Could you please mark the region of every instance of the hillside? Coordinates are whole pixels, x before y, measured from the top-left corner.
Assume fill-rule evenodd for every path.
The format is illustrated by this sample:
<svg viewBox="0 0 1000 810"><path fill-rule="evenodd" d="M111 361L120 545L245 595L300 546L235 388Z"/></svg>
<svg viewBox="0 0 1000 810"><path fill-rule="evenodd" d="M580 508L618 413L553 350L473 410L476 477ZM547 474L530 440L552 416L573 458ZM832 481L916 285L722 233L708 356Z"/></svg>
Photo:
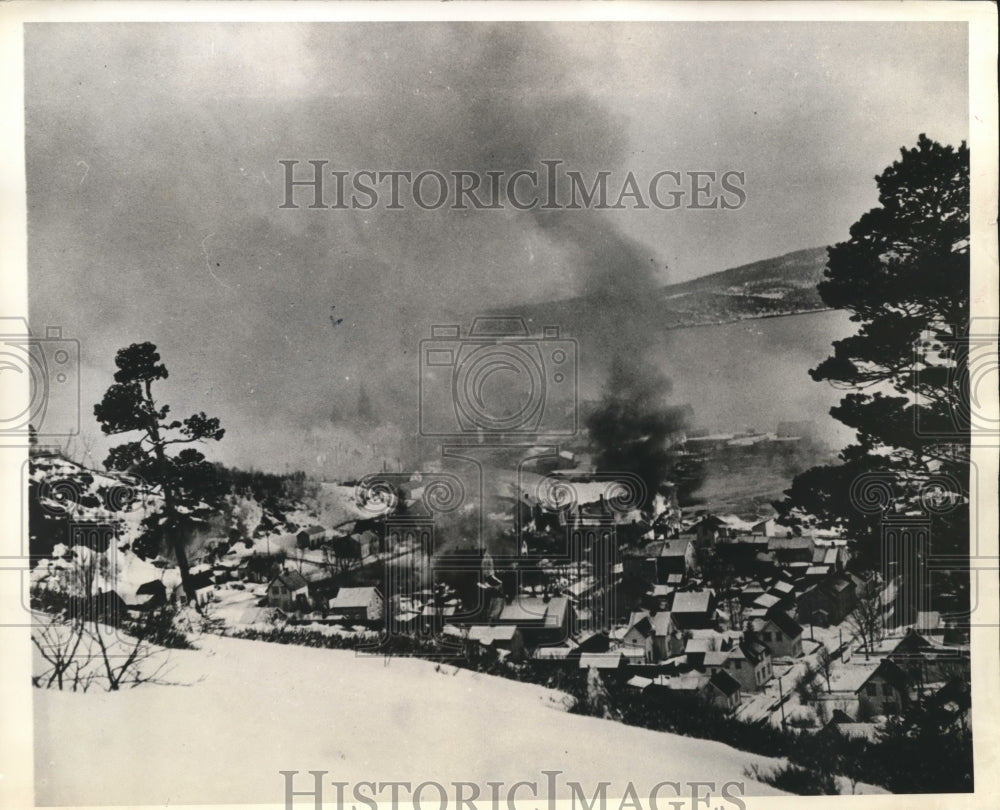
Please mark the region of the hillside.
<svg viewBox="0 0 1000 810"><path fill-rule="evenodd" d="M822 280L827 258L826 247L802 250L713 273L696 279L662 287L660 292L662 303L662 326L667 329L728 322L745 319L814 311L826 309L816 290L816 285ZM532 303L505 309L501 314L520 315L533 322L567 324L570 334L578 334L580 330L573 329L581 314L600 304L583 298L572 298L540 303Z"/></svg>
<svg viewBox="0 0 1000 810"><path fill-rule="evenodd" d="M566 780L580 781L589 797L600 779L611 783L609 796L620 796L630 781L642 796L663 780L715 782L715 805L723 782L745 782L747 795L771 795L781 792L746 778L743 770L755 763L766 769L773 760L739 751L721 743L646 730L565 712L561 692L414 659L358 657L352 652L203 637L199 650L174 652L171 680L188 686L146 686L117 693L34 691L37 803L43 805L279 804L284 796L283 769L301 771L296 790L311 788L310 768L329 771L327 781L355 783L364 780L475 782L487 797L487 780L503 781L507 787L521 779L539 782L539 807L545 796L544 770L561 770L559 798L568 798ZM44 768L45 763L72 761L74 768ZM141 751L143 768L127 768ZM333 807L337 797L332 786L326 803ZM128 723L108 722L115 718L131 718Z"/></svg>
<svg viewBox="0 0 1000 810"><path fill-rule="evenodd" d="M28 475L28 543L33 560L32 583L41 586L50 578L59 579L65 550L77 544L90 545L108 560L98 587L114 591L131 603L139 586L151 580L162 580L172 589L180 582L171 547L144 547L142 521L162 508L160 492L131 475L90 469L59 454L32 453ZM263 486L224 498L214 517L193 530L187 549L192 565L230 547L236 557L296 548L296 531L320 520L329 526L365 515L352 504L353 488L328 485L304 488L300 495L276 491L284 483L279 476L263 476L271 490ZM263 477L223 469L221 474L230 478L230 487L236 479ZM249 540L234 540L234 531Z"/></svg>

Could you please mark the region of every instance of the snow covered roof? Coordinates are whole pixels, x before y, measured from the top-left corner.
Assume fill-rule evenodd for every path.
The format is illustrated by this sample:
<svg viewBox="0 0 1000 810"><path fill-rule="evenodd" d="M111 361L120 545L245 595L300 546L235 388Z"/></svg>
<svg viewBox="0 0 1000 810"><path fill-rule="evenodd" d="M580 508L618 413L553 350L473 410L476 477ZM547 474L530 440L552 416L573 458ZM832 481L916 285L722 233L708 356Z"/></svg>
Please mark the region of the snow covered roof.
<svg viewBox="0 0 1000 810"><path fill-rule="evenodd" d="M499 626L474 625L469 628L468 639L479 642L485 646L489 646L498 641L511 641L517 631L517 627L513 625Z"/></svg>
<svg viewBox="0 0 1000 810"><path fill-rule="evenodd" d="M532 655L532 658L539 660L564 660L576 649L575 645L571 646L565 643L561 645L555 646L538 647Z"/></svg>
<svg viewBox="0 0 1000 810"><path fill-rule="evenodd" d="M785 550L811 550L813 547L813 539L810 537L771 537L768 541L768 551Z"/></svg>
<svg viewBox="0 0 1000 810"><path fill-rule="evenodd" d="M582 653L580 657L579 668L584 669L592 668L599 669L617 669L623 664L623 655L619 652L604 652L602 653Z"/></svg>
<svg viewBox="0 0 1000 810"><path fill-rule="evenodd" d="M308 587L308 583L302 574L296 571L286 571L277 575L268 586L268 588L276 582L280 583L292 591L296 591Z"/></svg>
<svg viewBox="0 0 1000 810"><path fill-rule="evenodd" d="M709 675L702 673L694 671L682 674L683 675L671 676L660 675L653 680L653 685L679 691L696 691L702 689L709 681Z"/></svg>
<svg viewBox="0 0 1000 810"><path fill-rule="evenodd" d="M373 599L381 598L377 588L373 587L359 587L353 588L341 587L336 596L329 600L328 607L332 610L350 608L363 608L368 606Z"/></svg>
<svg viewBox="0 0 1000 810"><path fill-rule="evenodd" d="M709 683L720 690L724 695L731 696L739 692L740 688L739 682L722 669L716 671L710 676Z"/></svg>
<svg viewBox="0 0 1000 810"><path fill-rule="evenodd" d="M650 621L655 636L660 637L668 635L672 629L671 613L665 611L661 611L650 616Z"/></svg>
<svg viewBox="0 0 1000 810"><path fill-rule="evenodd" d="M673 604L671 609L673 613L708 613L711 597L711 591L687 591L675 593Z"/></svg>

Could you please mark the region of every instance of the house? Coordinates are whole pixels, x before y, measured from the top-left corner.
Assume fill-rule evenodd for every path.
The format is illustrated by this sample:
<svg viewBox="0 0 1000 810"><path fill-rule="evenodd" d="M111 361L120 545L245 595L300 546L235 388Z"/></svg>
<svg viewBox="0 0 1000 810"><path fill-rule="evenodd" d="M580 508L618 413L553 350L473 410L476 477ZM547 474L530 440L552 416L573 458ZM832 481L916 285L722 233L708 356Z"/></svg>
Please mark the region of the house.
<svg viewBox="0 0 1000 810"><path fill-rule="evenodd" d="M745 637L729 650L723 670L737 680L744 692L758 692L772 676L772 663L770 653L766 645L754 639Z"/></svg>
<svg viewBox="0 0 1000 810"><path fill-rule="evenodd" d="M348 621L359 621L374 622L382 619L384 611L384 600L378 588L371 586L367 587L341 587L336 596L327 602L327 609L331 614L341 616Z"/></svg>
<svg viewBox="0 0 1000 810"><path fill-rule="evenodd" d="M511 602L504 604L496 620L497 624L513 624L520 628L526 646L533 647L554 644L570 639L570 629L574 621L575 611L569 599L564 596L551 597L532 595L518 595L513 598Z"/></svg>
<svg viewBox="0 0 1000 810"><path fill-rule="evenodd" d="M661 611L650 615L650 621L653 631L653 661L663 661L681 651L684 641L681 631L674 625L671 613L665 611Z"/></svg>
<svg viewBox="0 0 1000 810"><path fill-rule="evenodd" d="M685 534L691 533L697 546L701 548L714 548L718 541L729 536L729 531L724 521L714 515L709 514L703 516L686 530Z"/></svg>
<svg viewBox="0 0 1000 810"><path fill-rule="evenodd" d="M767 518L761 520L753 525L751 529L751 534L758 534L769 538L775 535L776 522L774 518Z"/></svg>
<svg viewBox="0 0 1000 810"><path fill-rule="evenodd" d="M649 555L655 557L657 561L658 582L666 583L671 575L683 577L694 571L696 567L695 546L691 539L678 538L654 541L653 548L654 553ZM647 545L647 555L651 549Z"/></svg>
<svg viewBox="0 0 1000 810"><path fill-rule="evenodd" d="M968 680L970 676L970 659L968 649L948 646L933 640L911 628L886 657L906 672L911 683L922 685L947 681L954 678Z"/></svg>
<svg viewBox="0 0 1000 810"><path fill-rule="evenodd" d="M702 668L709 674L725 669L726 663L729 656L729 649L720 649L718 650L709 650L703 655Z"/></svg>
<svg viewBox="0 0 1000 810"><path fill-rule="evenodd" d="M352 545L352 555L359 560L363 560L377 553L380 547L380 543L377 533L367 528L366 530L354 533L349 536L349 540Z"/></svg>
<svg viewBox="0 0 1000 810"><path fill-rule="evenodd" d="M835 709L829 722L818 733L827 736L832 735L849 739L863 740L872 743L877 742L878 736L877 731L878 727L877 723L855 721L848 715L840 709Z"/></svg>
<svg viewBox="0 0 1000 810"><path fill-rule="evenodd" d="M697 697L704 694L704 690L710 679L709 675L696 671L690 671L674 675L660 675L653 679L648 688L649 693L654 695L667 691Z"/></svg>
<svg viewBox="0 0 1000 810"><path fill-rule="evenodd" d="M75 617L118 627L128 615L128 607L120 595L114 590L107 591L101 590L96 594L90 594L86 596L70 596L69 601L69 615Z"/></svg>
<svg viewBox="0 0 1000 810"><path fill-rule="evenodd" d="M715 613L714 596L711 590L703 590L701 591L680 591L675 593L670 613L675 626L680 629L708 628L713 624Z"/></svg>
<svg viewBox="0 0 1000 810"><path fill-rule="evenodd" d="M210 569L191 575L190 580L190 585L194 589L196 604L200 606L204 605L210 601L214 597L215 587L214 577Z"/></svg>
<svg viewBox="0 0 1000 810"><path fill-rule="evenodd" d="M672 584L654 584L648 592L647 590L645 602L651 610L663 611L669 608L671 598L675 588Z"/></svg>
<svg viewBox="0 0 1000 810"><path fill-rule="evenodd" d="M783 603L783 609L790 609L794 607L795 597L795 590L794 585L789 582L782 580L778 580L773 583L768 590L768 592L787 600L787 603Z"/></svg>
<svg viewBox="0 0 1000 810"><path fill-rule="evenodd" d="M634 576L655 584L666 584L671 576L676 577L679 582L695 569L695 544L691 538L655 539L638 552L630 554L624 558L624 572L630 576Z"/></svg>
<svg viewBox="0 0 1000 810"><path fill-rule="evenodd" d="M313 525L300 530L296 535L296 543L299 548L316 549L327 539L327 531L322 527Z"/></svg>
<svg viewBox="0 0 1000 810"><path fill-rule="evenodd" d="M133 607L144 610L150 610L165 604L167 600L166 587L163 581L159 579L154 579L141 584L137 588L135 594L135 601Z"/></svg>
<svg viewBox="0 0 1000 810"><path fill-rule="evenodd" d="M609 634L603 631L589 631L589 632L578 634L575 639L581 652L607 652L611 646L611 640Z"/></svg>
<svg viewBox="0 0 1000 810"><path fill-rule="evenodd" d="M824 565L839 573L843 571L847 561L847 549L846 544L830 545L825 545L815 544L813 551L813 557L812 561L813 565Z"/></svg>
<svg viewBox="0 0 1000 810"><path fill-rule="evenodd" d="M813 583L821 581L827 577L834 571L831 565L820 564L822 565L809 565L804 572L804 579L807 585Z"/></svg>
<svg viewBox="0 0 1000 810"><path fill-rule="evenodd" d="M878 666L861 685L856 691L860 704L865 706L871 714L896 714L910 702L910 687L907 673L889 659L883 659Z"/></svg>
<svg viewBox="0 0 1000 810"><path fill-rule="evenodd" d="M588 669L592 668L596 669L600 672L616 672L621 670L625 663L625 658L620 652L614 651L609 652L597 653L581 653L578 665L580 669Z"/></svg>
<svg viewBox="0 0 1000 810"><path fill-rule="evenodd" d="M691 638L687 640L684 650L685 659L687 664L694 668L703 668L705 654L714 648L712 640L708 638Z"/></svg>
<svg viewBox="0 0 1000 810"><path fill-rule="evenodd" d="M717 670L712 673L705 688L705 695L709 702L726 712L734 712L741 702L741 687L737 680L723 670Z"/></svg>
<svg viewBox="0 0 1000 810"><path fill-rule="evenodd" d="M783 602L783 598L775 594L769 592L760 595L755 599L751 607L762 610L765 614L779 608Z"/></svg>
<svg viewBox="0 0 1000 810"><path fill-rule="evenodd" d="M543 662L549 664L564 665L570 660L573 655L578 653L578 647L571 640L548 646L541 646L533 650L530 657L532 661Z"/></svg>
<svg viewBox="0 0 1000 810"><path fill-rule="evenodd" d="M625 632L616 632L615 636L619 642L619 648L628 658L631 663L646 663L663 661L684 649L684 640L680 632L673 624L670 612L660 611L653 613L643 610L631 613Z"/></svg>
<svg viewBox="0 0 1000 810"><path fill-rule="evenodd" d="M806 563L813 563L814 543L812 537L779 537L773 536L768 538L767 549L768 553L773 555L774 559L779 563L805 562Z"/></svg>
<svg viewBox="0 0 1000 810"><path fill-rule="evenodd" d="M647 663L653 660L654 652L654 635L653 626L648 613L644 611L631 613L627 628L621 639L621 646L628 649L632 654L627 653L630 660L634 661L639 657L638 652L642 651L641 660Z"/></svg>
<svg viewBox="0 0 1000 810"><path fill-rule="evenodd" d="M970 685L967 680L953 678L928 697L926 703L928 709L934 714L937 724L942 728L968 728L970 721L971 702L970 693Z"/></svg>
<svg viewBox="0 0 1000 810"><path fill-rule="evenodd" d="M298 604L308 603L309 588L307 580L298 571L285 571L274 577L267 586L267 597L269 605L284 610L295 610Z"/></svg>
<svg viewBox="0 0 1000 810"><path fill-rule="evenodd" d="M501 650L507 651L512 660L521 660L524 656L524 644L522 635L519 629L514 625L500 626L474 625L468 629L467 640L481 651L488 651L497 652Z"/></svg>
<svg viewBox="0 0 1000 810"><path fill-rule="evenodd" d="M802 655L802 640L803 628L785 612L780 610L772 610L762 619L754 619L751 626L757 637L768 646L771 652L775 657L796 658Z"/></svg>
<svg viewBox="0 0 1000 810"><path fill-rule="evenodd" d="M626 682L626 686L635 691L642 693L652 685L653 679L648 677L638 676L633 676Z"/></svg>
<svg viewBox="0 0 1000 810"><path fill-rule="evenodd" d="M856 588L852 578L833 574L818 582L807 586L797 600L798 615L800 620L823 627L842 623L854 608L856 601Z"/></svg>

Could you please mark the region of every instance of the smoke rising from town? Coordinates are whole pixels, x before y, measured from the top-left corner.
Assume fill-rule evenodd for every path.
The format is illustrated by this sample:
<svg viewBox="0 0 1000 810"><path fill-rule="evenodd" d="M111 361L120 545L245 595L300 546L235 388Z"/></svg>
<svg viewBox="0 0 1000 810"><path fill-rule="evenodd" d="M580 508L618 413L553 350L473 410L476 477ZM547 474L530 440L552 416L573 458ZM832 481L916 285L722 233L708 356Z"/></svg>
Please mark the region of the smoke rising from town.
<svg viewBox="0 0 1000 810"><path fill-rule="evenodd" d="M610 367L621 366L636 383L664 388L646 362L661 341L651 294L661 284L838 238L870 200L870 178L924 117L909 108L896 130L863 127L846 86L896 88L864 107L889 111L903 98L934 98L934 120L964 128L964 105L942 111L938 65L954 56L943 34L932 43L905 25L895 30L878 84L844 77L836 26L814 41L805 31L785 55L739 70L751 43L781 34L776 28L656 29L626 25L542 27L422 24L419 38L398 24L301 26L211 25L78 27L55 36L41 24L27 31L26 117L34 137L28 143L30 314L35 329L55 324L80 341L82 436L73 450L80 457L89 440L96 463L106 452L89 415L109 379L114 352L129 342L154 341L172 370L163 395L178 411L202 408L219 416L228 436L217 449L221 461L246 466L284 465L333 476L356 474L407 455L407 438L415 433L419 342L436 322L467 325L478 312L587 294L558 325L581 339L581 397L599 398ZM746 171L748 202L740 211L570 211L282 210L281 159L329 159L331 169L474 171L540 169L539 160L556 160L590 178L602 171L650 176L661 169ZM799 164L799 140L834 143L846 134L869 159L850 167ZM786 184L764 184L770 152L786 154L785 172L804 178L790 200ZM793 131L766 123L788 120L790 104L808 104L821 111ZM793 95L778 99L769 89L792 64L801 73ZM666 351L655 364L678 384ZM818 214L807 223L797 214L806 202ZM371 408L358 408L364 381ZM691 91L694 64L699 64L698 94ZM837 74L836 92L827 89L830 70ZM743 88L734 93L733 76L745 76ZM709 45L719 64L702 59Z"/></svg>

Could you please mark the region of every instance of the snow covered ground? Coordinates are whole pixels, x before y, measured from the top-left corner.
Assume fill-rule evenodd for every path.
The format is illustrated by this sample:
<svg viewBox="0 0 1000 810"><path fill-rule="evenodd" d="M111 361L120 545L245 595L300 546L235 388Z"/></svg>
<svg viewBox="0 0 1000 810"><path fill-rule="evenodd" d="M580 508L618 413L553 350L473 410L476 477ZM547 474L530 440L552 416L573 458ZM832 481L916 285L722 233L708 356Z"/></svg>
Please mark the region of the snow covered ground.
<svg viewBox="0 0 1000 810"><path fill-rule="evenodd" d="M184 685L146 685L119 693L35 691L36 803L49 805L231 803L283 803L283 770L326 770L330 781L395 780L479 783L486 795L488 780L545 782L540 770L561 770L560 786L577 779L590 794L600 780L611 782L608 796L620 796L630 781L641 794L662 781L744 782L749 796L779 792L745 778L745 768L755 764L766 770L777 761L735 750L721 743L644 730L564 712L566 696L552 690L415 659L358 657L353 652L280 645L205 636L195 651L174 651L170 679Z"/></svg>

